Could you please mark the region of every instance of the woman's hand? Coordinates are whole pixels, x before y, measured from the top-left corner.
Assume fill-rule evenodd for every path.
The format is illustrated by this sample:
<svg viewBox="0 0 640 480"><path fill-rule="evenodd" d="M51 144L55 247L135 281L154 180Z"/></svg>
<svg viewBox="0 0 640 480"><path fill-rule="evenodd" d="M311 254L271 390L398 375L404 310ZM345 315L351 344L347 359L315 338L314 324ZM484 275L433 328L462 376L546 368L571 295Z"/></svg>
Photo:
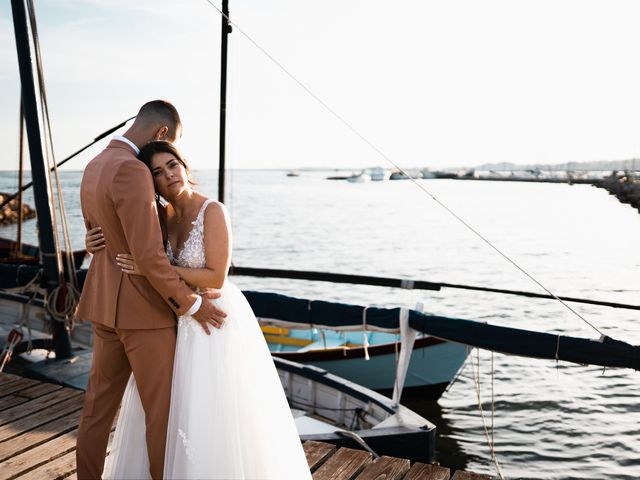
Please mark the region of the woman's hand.
<svg viewBox="0 0 640 480"><path fill-rule="evenodd" d="M116 260L117 264L121 267L123 272L130 275L143 275L138 269L132 255L127 253L116 254Z"/></svg>
<svg viewBox="0 0 640 480"><path fill-rule="evenodd" d="M93 254L98 251L104 249L106 246L104 235L102 234L101 227L98 226L87 231L85 238L85 246L88 253Z"/></svg>

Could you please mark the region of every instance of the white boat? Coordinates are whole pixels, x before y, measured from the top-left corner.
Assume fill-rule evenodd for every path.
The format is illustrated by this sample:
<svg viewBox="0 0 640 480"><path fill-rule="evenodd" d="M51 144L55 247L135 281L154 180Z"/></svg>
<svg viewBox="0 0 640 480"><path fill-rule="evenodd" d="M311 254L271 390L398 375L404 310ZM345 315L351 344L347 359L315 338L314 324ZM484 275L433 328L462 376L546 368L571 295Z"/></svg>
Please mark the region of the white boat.
<svg viewBox="0 0 640 480"><path fill-rule="evenodd" d="M372 180L371 176L366 173L363 171L358 174L354 174L348 177L347 181L351 183L363 183L368 182Z"/></svg>
<svg viewBox="0 0 640 480"><path fill-rule="evenodd" d="M437 177L436 173L431 171L427 168L425 168L420 171L420 173L422 178L424 179L428 179L437 178Z"/></svg>
<svg viewBox="0 0 640 480"><path fill-rule="evenodd" d="M372 181L385 181L390 179L391 173L390 171L381 167L374 167L376 168L366 169L366 173L370 175Z"/></svg>

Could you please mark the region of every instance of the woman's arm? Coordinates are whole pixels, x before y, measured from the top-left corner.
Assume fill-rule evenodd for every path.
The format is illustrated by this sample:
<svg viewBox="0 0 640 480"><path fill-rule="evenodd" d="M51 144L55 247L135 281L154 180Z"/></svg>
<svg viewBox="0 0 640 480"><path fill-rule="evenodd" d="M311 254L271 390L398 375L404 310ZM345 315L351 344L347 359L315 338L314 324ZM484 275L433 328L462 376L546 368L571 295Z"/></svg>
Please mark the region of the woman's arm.
<svg viewBox="0 0 640 480"><path fill-rule="evenodd" d="M206 206L204 217L204 240L206 264L205 268L186 268L174 266L175 270L183 279L187 283L192 286L202 288L222 288L229 269L231 258L231 231L228 213L224 205L218 202L213 202Z"/></svg>
<svg viewBox="0 0 640 480"><path fill-rule="evenodd" d="M100 227L99 226L94 228L87 231L85 237L85 246L88 253L93 254L98 251L104 249L106 246L105 240Z"/></svg>

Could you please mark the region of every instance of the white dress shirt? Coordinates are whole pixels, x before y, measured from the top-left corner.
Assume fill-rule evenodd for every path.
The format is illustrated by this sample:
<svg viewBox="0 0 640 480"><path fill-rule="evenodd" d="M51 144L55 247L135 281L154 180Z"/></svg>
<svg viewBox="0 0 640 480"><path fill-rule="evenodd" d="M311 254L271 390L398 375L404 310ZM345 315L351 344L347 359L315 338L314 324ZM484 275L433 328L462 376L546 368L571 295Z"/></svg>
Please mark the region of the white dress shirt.
<svg viewBox="0 0 640 480"><path fill-rule="evenodd" d="M140 149L133 142L127 138L121 135L114 135L113 140L115 140L123 142L127 144L133 148L137 156L140 152Z"/></svg>

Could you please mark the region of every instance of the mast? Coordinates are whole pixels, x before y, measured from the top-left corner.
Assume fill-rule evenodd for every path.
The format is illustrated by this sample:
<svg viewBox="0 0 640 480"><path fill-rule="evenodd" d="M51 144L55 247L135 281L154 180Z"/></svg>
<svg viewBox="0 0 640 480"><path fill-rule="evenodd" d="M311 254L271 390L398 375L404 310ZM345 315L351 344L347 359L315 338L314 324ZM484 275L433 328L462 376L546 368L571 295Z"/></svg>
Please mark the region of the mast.
<svg viewBox="0 0 640 480"><path fill-rule="evenodd" d="M218 200L224 204L225 190L225 157L226 135L226 97L227 75L227 60L228 36L232 29L229 23L229 11L228 0L222 0L221 31L221 69L220 92L220 109L219 162L218 185Z"/></svg>
<svg viewBox="0 0 640 480"><path fill-rule="evenodd" d="M18 187L20 192L18 199L18 211L17 246L16 257L18 260L21 256L22 246L23 209L23 197L22 193L23 183L24 159L24 114L22 101L20 102L19 125L19 183Z"/></svg>
<svg viewBox="0 0 640 480"><path fill-rule="evenodd" d="M50 292L59 285L61 267L57 261L55 240L52 228L52 217L51 210L52 206L49 201L47 177L44 162L42 139L40 130L33 70L33 63L27 18L24 0L11 0L14 27L18 60L22 89L22 104L26 126L34 191L34 197L37 215L39 244L44 272L46 291ZM70 340L64 323L51 318L51 323L56 359L70 358L72 354Z"/></svg>

